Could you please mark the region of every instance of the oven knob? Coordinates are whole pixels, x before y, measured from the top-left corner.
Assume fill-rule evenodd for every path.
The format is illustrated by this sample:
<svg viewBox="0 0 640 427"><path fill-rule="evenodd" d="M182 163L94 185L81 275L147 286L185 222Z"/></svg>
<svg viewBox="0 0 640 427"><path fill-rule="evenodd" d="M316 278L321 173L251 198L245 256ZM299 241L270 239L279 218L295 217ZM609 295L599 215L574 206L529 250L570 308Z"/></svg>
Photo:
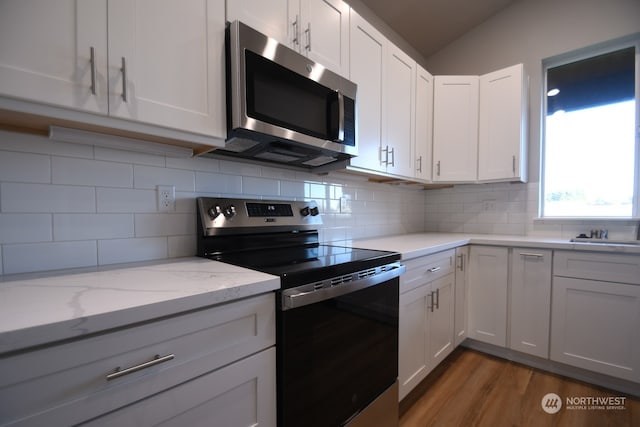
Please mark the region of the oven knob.
<svg viewBox="0 0 640 427"><path fill-rule="evenodd" d="M226 207L223 213L225 217L225 218L229 219L233 218L236 214L236 211L235 206L231 205L227 207Z"/></svg>
<svg viewBox="0 0 640 427"><path fill-rule="evenodd" d="M208 210L208 213L211 218L212 219L216 219L222 212L222 210L220 206L219 205L215 205Z"/></svg>
<svg viewBox="0 0 640 427"><path fill-rule="evenodd" d="M319 210L317 206L316 207L312 207L310 210L311 217L312 216L317 216L319 214Z"/></svg>
<svg viewBox="0 0 640 427"><path fill-rule="evenodd" d="M305 207L300 210L300 214L304 217L308 216L310 214L310 210L309 207Z"/></svg>

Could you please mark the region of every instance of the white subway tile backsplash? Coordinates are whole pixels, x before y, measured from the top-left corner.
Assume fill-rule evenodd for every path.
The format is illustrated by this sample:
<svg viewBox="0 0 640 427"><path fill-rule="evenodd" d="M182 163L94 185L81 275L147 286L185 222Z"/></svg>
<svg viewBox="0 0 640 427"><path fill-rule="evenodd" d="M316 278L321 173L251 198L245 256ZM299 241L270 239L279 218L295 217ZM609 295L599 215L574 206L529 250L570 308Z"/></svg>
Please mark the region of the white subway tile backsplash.
<svg viewBox="0 0 640 427"><path fill-rule="evenodd" d="M52 222L50 214L0 214L0 244L11 243L47 242L52 240Z"/></svg>
<svg viewBox="0 0 640 427"><path fill-rule="evenodd" d="M193 171L212 172L219 172L220 168L220 161L216 159L201 157L182 158L174 157L166 157L166 167L176 169L181 169Z"/></svg>
<svg viewBox="0 0 640 427"><path fill-rule="evenodd" d="M196 231L196 219L195 214L184 214L159 213L155 214L135 214L135 237L142 237L167 236L184 235L194 235Z"/></svg>
<svg viewBox="0 0 640 427"><path fill-rule="evenodd" d="M99 265L103 265L141 261L164 259L168 257L167 237L154 237L152 238L118 239L106 240L98 240L98 261Z"/></svg>
<svg viewBox="0 0 640 427"><path fill-rule="evenodd" d="M51 183L51 174L50 157L46 155L5 151L0 151L0 181L31 183Z"/></svg>
<svg viewBox="0 0 640 427"><path fill-rule="evenodd" d="M96 247L96 241L81 241L77 242L57 242L45 243L13 244L3 245L3 255L4 274L12 274L70 268L95 266L97 264Z"/></svg>
<svg viewBox="0 0 640 427"><path fill-rule="evenodd" d="M173 258L191 256L195 256L197 250L196 235L191 235L189 236L172 236L168 237L168 253L169 258Z"/></svg>
<svg viewBox="0 0 640 427"><path fill-rule="evenodd" d="M94 156L96 160L113 161L111 162L127 163L152 166L163 167L165 166L165 157L163 156L137 152L119 150L101 147L96 146Z"/></svg>
<svg viewBox="0 0 640 427"><path fill-rule="evenodd" d="M96 188L97 210L100 213L130 213L153 212L157 212L157 205L156 190L119 189L107 188Z"/></svg>
<svg viewBox="0 0 640 427"><path fill-rule="evenodd" d="M57 185L13 183L1 183L0 192L2 212L9 213L50 213L95 212L96 207L95 198L95 189L91 187L84 187Z"/></svg>
<svg viewBox="0 0 640 427"><path fill-rule="evenodd" d="M51 158L52 176L52 182L55 184L62 184L84 186L114 187L129 188L133 188L133 166L128 164L91 160L55 156Z"/></svg>
<svg viewBox="0 0 640 427"><path fill-rule="evenodd" d="M450 212L473 197L463 190L455 193L460 199L452 200L450 193L442 193L437 202L426 196L430 193L406 187L371 183L365 178L344 173L335 173L319 176L305 172L203 157L182 159L75 144L60 143L37 136L0 132L0 274L128 262L194 255L196 250L196 196L273 198L279 200L315 200L322 209L325 223L319 232L323 241L347 244L354 239L399 233L424 231L426 211L435 213L426 217L430 224L439 224L440 208ZM176 189L176 211L169 213L157 212L156 185L174 185Z"/></svg>
<svg viewBox="0 0 640 427"><path fill-rule="evenodd" d="M88 240L134 237L134 218L133 214L54 214L53 219L53 235L55 241Z"/></svg>
<svg viewBox="0 0 640 427"><path fill-rule="evenodd" d="M0 131L0 149L28 153L35 153L51 155L55 155L84 158L93 158L94 154L94 146L71 143L60 142L34 135Z"/></svg>
<svg viewBox="0 0 640 427"><path fill-rule="evenodd" d="M196 172L196 186L195 191L198 193L229 194L240 194L242 191L242 176L213 173Z"/></svg>
<svg viewBox="0 0 640 427"><path fill-rule="evenodd" d="M171 185L175 186L176 191L189 191L193 192L195 188L195 176L193 171L146 166L138 165L134 165L134 188L141 189L155 189L159 185Z"/></svg>
<svg viewBox="0 0 640 427"><path fill-rule="evenodd" d="M242 177L242 193L250 197L254 196L267 198L280 195L280 181L266 178L250 177Z"/></svg>

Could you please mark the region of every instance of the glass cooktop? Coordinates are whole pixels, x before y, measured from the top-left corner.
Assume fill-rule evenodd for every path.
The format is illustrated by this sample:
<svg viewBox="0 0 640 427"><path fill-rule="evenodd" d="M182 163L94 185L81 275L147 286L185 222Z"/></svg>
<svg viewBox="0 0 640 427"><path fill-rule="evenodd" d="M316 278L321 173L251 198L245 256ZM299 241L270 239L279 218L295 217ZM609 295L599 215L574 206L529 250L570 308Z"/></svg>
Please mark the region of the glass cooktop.
<svg viewBox="0 0 640 427"><path fill-rule="evenodd" d="M396 261L400 259L400 254L393 252L327 245L312 245L308 246L239 252L210 256L211 259L236 265L279 276L281 277L282 289L364 270Z"/></svg>

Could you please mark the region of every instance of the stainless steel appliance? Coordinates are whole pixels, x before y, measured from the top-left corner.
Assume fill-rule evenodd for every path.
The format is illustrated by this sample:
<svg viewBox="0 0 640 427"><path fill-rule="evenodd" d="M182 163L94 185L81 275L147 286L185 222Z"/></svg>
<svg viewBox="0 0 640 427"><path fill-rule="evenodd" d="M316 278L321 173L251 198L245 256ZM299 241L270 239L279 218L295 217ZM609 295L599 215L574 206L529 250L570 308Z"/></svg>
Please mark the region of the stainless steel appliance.
<svg viewBox="0 0 640 427"><path fill-rule="evenodd" d="M398 253L318 244L318 228L322 223L317 203L301 202L198 198L198 255L276 275L281 278L281 289L277 292L276 329L278 425L282 427L381 426L390 427L398 424L398 323L399 277L405 269Z"/></svg>
<svg viewBox="0 0 640 427"><path fill-rule="evenodd" d="M228 26L226 39L227 83L227 121L228 137L224 150L216 150L213 154L223 154L288 165L315 171L321 171L343 168L348 164L351 157L357 154L356 145L355 105L357 88L355 84L289 48L236 20Z"/></svg>

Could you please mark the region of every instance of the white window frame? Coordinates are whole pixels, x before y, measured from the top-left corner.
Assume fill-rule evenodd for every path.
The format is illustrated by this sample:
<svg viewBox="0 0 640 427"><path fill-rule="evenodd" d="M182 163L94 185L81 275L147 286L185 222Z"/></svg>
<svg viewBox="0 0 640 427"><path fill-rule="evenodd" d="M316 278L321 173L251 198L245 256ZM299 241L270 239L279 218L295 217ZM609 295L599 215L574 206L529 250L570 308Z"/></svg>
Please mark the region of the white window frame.
<svg viewBox="0 0 640 427"><path fill-rule="evenodd" d="M540 219L549 220L640 220L640 32L617 40L603 43L546 59L542 61L542 85L540 139L540 176L538 215ZM635 96L636 110L635 127L634 198L631 217L601 217L587 216L567 217L545 216L544 209L546 134L547 100L547 73L548 69L630 47L635 47Z"/></svg>

